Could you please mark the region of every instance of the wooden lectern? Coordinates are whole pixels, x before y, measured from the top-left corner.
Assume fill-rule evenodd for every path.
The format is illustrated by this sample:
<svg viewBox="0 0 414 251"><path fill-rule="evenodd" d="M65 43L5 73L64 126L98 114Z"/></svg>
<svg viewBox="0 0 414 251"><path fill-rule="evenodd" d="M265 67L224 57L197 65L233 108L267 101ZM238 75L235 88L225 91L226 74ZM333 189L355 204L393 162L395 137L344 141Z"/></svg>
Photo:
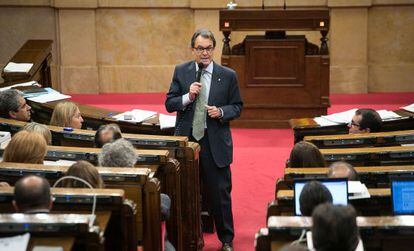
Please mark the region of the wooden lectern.
<svg viewBox="0 0 414 251"><path fill-rule="evenodd" d="M32 81L36 81L44 87L52 87L51 79L50 64L52 59L52 55L51 53L53 40L28 40L11 59L8 63L10 62L19 63L33 63L32 67L28 73L18 72L6 72L2 71L2 77L5 83L4 86L7 86L18 83Z"/></svg>
<svg viewBox="0 0 414 251"><path fill-rule="evenodd" d="M329 28L329 10L220 10L220 30L224 33L222 57L222 64L235 70L238 75L240 89L244 103L243 111L240 119L234 121L234 125L241 127L260 128L289 127L288 120L292 118L311 117L319 116L326 113L329 106L329 52L326 38ZM231 48L229 36L232 31L267 31L264 36L247 36L242 43L235 45ZM304 35L296 35L292 36L286 35L285 31L298 31L319 30L322 36L320 46L309 43Z"/></svg>

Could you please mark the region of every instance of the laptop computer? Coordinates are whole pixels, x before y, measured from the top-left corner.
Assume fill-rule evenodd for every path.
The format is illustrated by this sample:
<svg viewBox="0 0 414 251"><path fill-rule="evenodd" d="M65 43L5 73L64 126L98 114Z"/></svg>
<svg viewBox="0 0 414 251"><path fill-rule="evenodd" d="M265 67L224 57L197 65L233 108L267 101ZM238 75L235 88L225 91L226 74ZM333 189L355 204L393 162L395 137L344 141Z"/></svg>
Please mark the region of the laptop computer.
<svg viewBox="0 0 414 251"><path fill-rule="evenodd" d="M391 177L391 190L392 206L394 215L414 215L414 176L404 176L402 177Z"/></svg>
<svg viewBox="0 0 414 251"><path fill-rule="evenodd" d="M334 205L348 205L348 183L347 179L294 179L294 195L295 211L295 215L301 215L299 198L303 188L308 181L316 180L320 182L327 187L330 192L332 196Z"/></svg>

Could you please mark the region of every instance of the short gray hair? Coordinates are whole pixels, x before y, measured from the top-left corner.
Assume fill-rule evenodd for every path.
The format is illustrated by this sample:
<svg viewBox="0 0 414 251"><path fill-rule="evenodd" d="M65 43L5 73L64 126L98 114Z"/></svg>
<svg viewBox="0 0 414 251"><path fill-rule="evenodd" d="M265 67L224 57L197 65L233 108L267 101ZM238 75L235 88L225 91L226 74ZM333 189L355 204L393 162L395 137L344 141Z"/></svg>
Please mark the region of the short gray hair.
<svg viewBox="0 0 414 251"><path fill-rule="evenodd" d="M132 144L128 141L122 138L110 143L108 143L103 146L101 152L98 157L99 165L107 167L134 167L137 160L138 156Z"/></svg>
<svg viewBox="0 0 414 251"><path fill-rule="evenodd" d="M216 47L216 42L215 38L213 34L210 30L206 29L200 29L196 30L191 39L191 48L194 48L195 44L195 40L196 40L198 36L200 36L206 39L210 39L213 43L213 47Z"/></svg>
<svg viewBox="0 0 414 251"><path fill-rule="evenodd" d="M17 90L13 89L10 89L0 92L0 117L6 118L10 118L10 116L9 112L17 112L19 108L20 104L19 103L19 97L23 96L21 92Z"/></svg>

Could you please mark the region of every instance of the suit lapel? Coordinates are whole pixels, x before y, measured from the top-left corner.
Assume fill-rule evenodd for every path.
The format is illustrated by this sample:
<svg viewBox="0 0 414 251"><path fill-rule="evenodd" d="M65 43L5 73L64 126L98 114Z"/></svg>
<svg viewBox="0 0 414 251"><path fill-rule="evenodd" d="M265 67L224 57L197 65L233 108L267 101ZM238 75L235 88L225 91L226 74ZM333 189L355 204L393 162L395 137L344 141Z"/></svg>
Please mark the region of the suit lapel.
<svg viewBox="0 0 414 251"><path fill-rule="evenodd" d="M211 81L209 96L208 100L208 104L210 105L214 105L214 99L218 94L218 89L220 88L217 88L220 83L219 78L220 80L221 67L214 62L213 63L213 71Z"/></svg>
<svg viewBox="0 0 414 251"><path fill-rule="evenodd" d="M194 61L191 61L187 68L186 67L185 82L185 92L188 92L191 84L196 81L196 69Z"/></svg>

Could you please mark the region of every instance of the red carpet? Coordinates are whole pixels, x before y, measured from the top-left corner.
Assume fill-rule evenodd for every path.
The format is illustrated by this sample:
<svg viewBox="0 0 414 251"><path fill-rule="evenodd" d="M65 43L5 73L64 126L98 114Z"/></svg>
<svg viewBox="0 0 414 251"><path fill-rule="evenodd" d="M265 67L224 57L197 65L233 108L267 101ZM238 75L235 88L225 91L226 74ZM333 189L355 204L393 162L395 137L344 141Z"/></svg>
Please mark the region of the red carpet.
<svg viewBox="0 0 414 251"><path fill-rule="evenodd" d="M276 178L282 176L285 162L293 145L293 132L289 129L233 129L234 149L234 162L232 166L232 173L233 189L232 193L235 228L235 237L234 244L235 250L254 250L254 236L257 231L266 224L266 206L274 197L275 182ZM152 110L166 114L164 103L165 94L103 94L101 95L73 95L73 100L81 103L120 111L124 111L135 108ZM395 110L404 105L414 103L414 93L394 93L390 94L331 94L332 106L329 110L329 114L353 108L367 108ZM206 244L204 250L212 251L218 249L222 246L214 234L204 234Z"/></svg>

